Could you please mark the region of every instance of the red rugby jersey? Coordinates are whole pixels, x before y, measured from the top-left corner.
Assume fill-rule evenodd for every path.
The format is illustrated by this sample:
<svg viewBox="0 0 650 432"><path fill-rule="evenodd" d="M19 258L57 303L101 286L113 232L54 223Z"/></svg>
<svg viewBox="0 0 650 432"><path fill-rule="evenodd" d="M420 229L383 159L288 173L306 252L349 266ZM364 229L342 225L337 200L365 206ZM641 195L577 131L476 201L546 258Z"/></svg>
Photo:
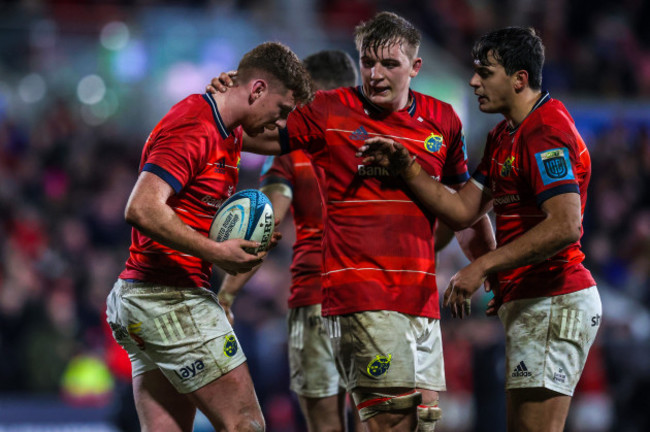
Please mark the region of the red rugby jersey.
<svg viewBox="0 0 650 432"><path fill-rule="evenodd" d="M293 258L291 266L292 282L288 304L290 308L294 308L321 303L322 296L321 291L322 240L323 228L321 202L315 173L311 163L303 151L296 151L285 155L269 158L264 166L261 179L261 186L277 183L283 183L291 188L293 194L291 207L296 233L296 240L293 246Z"/></svg>
<svg viewBox="0 0 650 432"><path fill-rule="evenodd" d="M573 119L561 102L550 98L546 92L524 121L514 130L509 129L505 120L499 124L489 133L483 158L472 178L491 191L496 215L496 238L499 247L514 240L542 221L546 217L540 206L546 200L556 195L566 193L579 193L583 215L591 171L590 155L584 142L576 129ZM558 295L577 291L596 285L590 273L581 263L584 259L579 240L543 262L499 273L500 294L504 302L516 299Z"/></svg>
<svg viewBox="0 0 650 432"><path fill-rule="evenodd" d="M139 171L148 171L161 177L174 189L175 194L170 197L167 203L171 206L182 221L197 231L207 236L213 218L221 203L234 193L238 178L238 169L243 130L239 127L229 133L226 129L213 99L207 95L196 95L188 97L172 107L150 134L143 148ZM123 279L134 279L174 286L208 286L213 265L196 257L181 253L156 242L137 230L133 228L130 255L126 263L126 268L119 276Z"/></svg>
<svg viewBox="0 0 650 432"><path fill-rule="evenodd" d="M435 257L433 240L435 217L419 206L401 178L391 175L384 167L364 166L355 154L366 139L376 136L389 137L401 143L418 157L419 162L428 174L450 184L463 183L468 177L461 122L450 105L417 92L410 92L412 103L398 112L385 112L365 98L360 88L352 87L317 93L313 103L294 110L289 116L287 126L280 134L284 150L306 149L315 166L324 207L323 272L323 315L337 315L368 310L391 310L413 315L439 318L439 303L435 277Z"/></svg>

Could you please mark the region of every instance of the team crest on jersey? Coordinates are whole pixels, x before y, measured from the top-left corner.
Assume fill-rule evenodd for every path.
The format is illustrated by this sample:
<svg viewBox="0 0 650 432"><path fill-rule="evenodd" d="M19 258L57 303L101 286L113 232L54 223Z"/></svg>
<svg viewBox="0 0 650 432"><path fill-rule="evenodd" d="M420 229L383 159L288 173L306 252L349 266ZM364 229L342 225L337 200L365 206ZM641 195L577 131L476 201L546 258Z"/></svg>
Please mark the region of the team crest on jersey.
<svg viewBox="0 0 650 432"><path fill-rule="evenodd" d="M442 135L431 133L424 142L424 146L427 151L431 153L435 153L439 151L443 144L443 139Z"/></svg>
<svg viewBox="0 0 650 432"><path fill-rule="evenodd" d="M388 354L388 356L375 355L377 357L369 363L367 367L367 373L371 376L377 378L387 373L390 366L392 355Z"/></svg>
<svg viewBox="0 0 650 432"><path fill-rule="evenodd" d="M236 339L234 335L228 335L225 340L223 352L227 357L231 357L233 356L237 353L238 349L238 344Z"/></svg>
<svg viewBox="0 0 650 432"><path fill-rule="evenodd" d="M510 155L504 162L501 169L500 174L503 177L507 177L511 174L513 167L515 159L514 156Z"/></svg>
<svg viewBox="0 0 650 432"><path fill-rule="evenodd" d="M537 153L535 155L539 171L545 186L553 182L565 180L570 180L575 179L569 157L569 151L565 148L558 148Z"/></svg>

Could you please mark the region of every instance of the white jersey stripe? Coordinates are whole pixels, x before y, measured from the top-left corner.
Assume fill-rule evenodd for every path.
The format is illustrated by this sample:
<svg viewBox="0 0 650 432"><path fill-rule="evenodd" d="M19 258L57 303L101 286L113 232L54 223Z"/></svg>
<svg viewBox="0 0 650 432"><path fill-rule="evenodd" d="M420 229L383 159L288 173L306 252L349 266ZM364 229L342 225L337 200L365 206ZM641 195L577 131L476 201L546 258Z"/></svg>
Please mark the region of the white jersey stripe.
<svg viewBox="0 0 650 432"><path fill-rule="evenodd" d="M404 140L411 141L419 143L423 143L426 141L406 137L396 136L376 133L370 132L366 132L369 136L371 135L390 138L400 140ZM351 134L356 132L351 130L346 130L330 128L325 130L327 131L347 133ZM445 143L441 144L446 147Z"/></svg>
<svg viewBox="0 0 650 432"><path fill-rule="evenodd" d="M337 204L344 203L381 203L386 202L403 203L414 204L414 202L410 200L346 200L342 201L328 201L328 203L339 203Z"/></svg>
<svg viewBox="0 0 650 432"><path fill-rule="evenodd" d="M389 269L371 268L345 268L343 269L335 270L328 272L320 274L323 275L327 275L340 272L347 271L371 271L394 272L418 273L419 273L434 276L437 274L423 271L414 270L398 269L400 270L395 269L393 270Z"/></svg>

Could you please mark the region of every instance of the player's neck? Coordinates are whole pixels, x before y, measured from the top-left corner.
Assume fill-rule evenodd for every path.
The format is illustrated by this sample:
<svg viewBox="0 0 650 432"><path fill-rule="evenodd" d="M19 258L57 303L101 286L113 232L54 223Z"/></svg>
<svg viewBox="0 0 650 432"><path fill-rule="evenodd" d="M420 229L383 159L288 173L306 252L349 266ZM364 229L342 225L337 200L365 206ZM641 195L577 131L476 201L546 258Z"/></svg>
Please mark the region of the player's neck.
<svg viewBox="0 0 650 432"><path fill-rule="evenodd" d="M232 94L234 94L234 89L228 89L227 93L223 93L211 94L211 96L216 103L219 114L220 115L226 129L230 132L241 123L238 119L239 115L233 103L233 99Z"/></svg>
<svg viewBox="0 0 650 432"><path fill-rule="evenodd" d="M510 128L513 129L518 127L531 112L539 100L542 95L541 91L527 88L520 93L515 95L509 111L504 114Z"/></svg>

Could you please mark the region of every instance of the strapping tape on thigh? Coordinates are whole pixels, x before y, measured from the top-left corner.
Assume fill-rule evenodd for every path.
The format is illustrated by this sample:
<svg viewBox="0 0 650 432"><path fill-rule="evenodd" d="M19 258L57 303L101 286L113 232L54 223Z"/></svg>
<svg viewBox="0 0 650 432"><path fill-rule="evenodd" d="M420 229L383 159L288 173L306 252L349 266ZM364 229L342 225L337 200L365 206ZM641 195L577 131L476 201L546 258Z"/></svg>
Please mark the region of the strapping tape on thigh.
<svg viewBox="0 0 650 432"><path fill-rule="evenodd" d="M414 390L413 390L406 393L395 395L389 395L383 394L376 397L357 404L358 411L362 420L369 418L381 412L394 411L406 409L419 405L422 400L422 394Z"/></svg>

